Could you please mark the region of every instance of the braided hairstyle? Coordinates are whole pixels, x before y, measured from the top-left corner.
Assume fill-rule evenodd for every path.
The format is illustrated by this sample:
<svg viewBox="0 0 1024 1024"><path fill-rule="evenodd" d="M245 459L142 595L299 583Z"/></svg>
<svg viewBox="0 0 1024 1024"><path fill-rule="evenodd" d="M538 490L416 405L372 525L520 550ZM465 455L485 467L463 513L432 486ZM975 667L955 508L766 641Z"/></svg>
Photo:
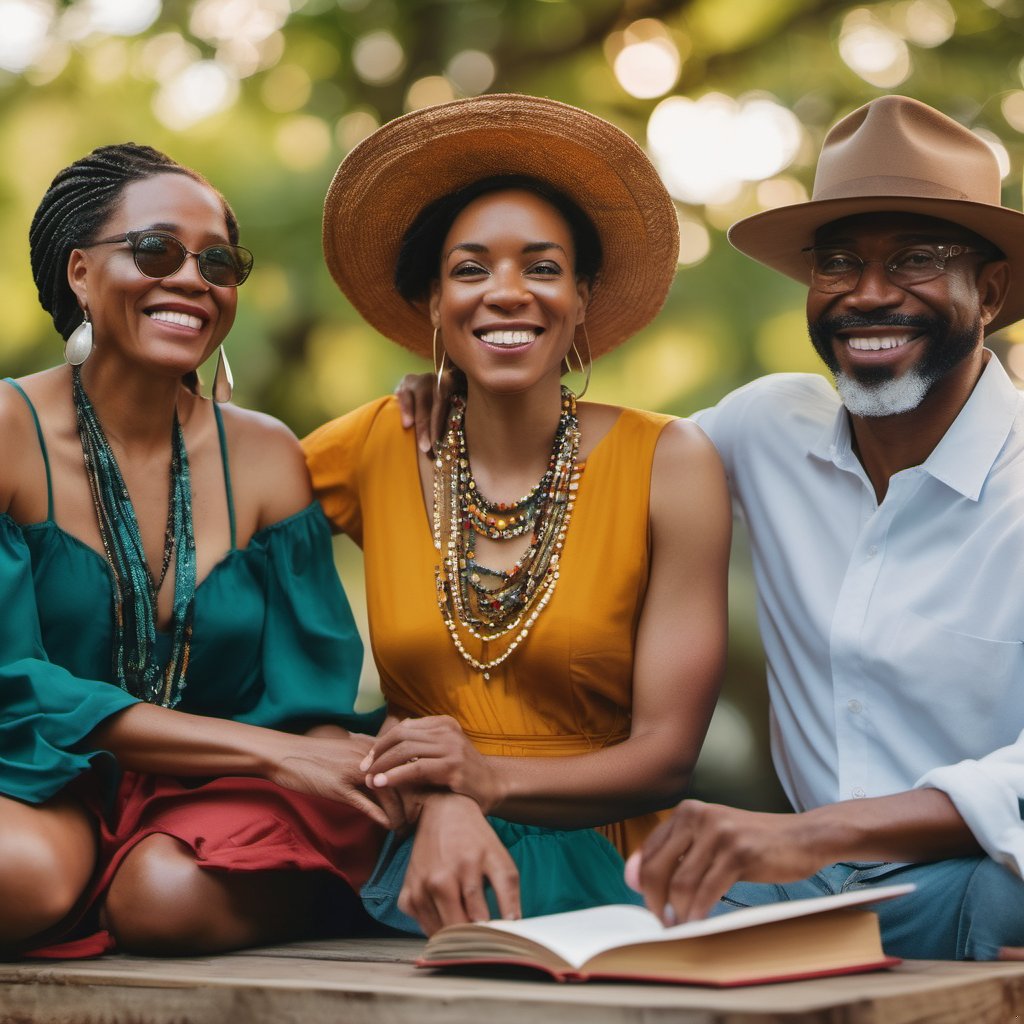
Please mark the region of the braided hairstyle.
<svg viewBox="0 0 1024 1024"><path fill-rule="evenodd" d="M161 174L182 174L212 189L204 177L151 147L130 142L97 148L58 173L36 209L29 231L31 269L42 307L52 318L57 330L65 340L82 321L82 312L67 279L68 260L73 249L94 241L99 230L116 208L128 184ZM229 238L232 243L238 243L239 233L237 219L225 199L214 189L223 203Z"/></svg>

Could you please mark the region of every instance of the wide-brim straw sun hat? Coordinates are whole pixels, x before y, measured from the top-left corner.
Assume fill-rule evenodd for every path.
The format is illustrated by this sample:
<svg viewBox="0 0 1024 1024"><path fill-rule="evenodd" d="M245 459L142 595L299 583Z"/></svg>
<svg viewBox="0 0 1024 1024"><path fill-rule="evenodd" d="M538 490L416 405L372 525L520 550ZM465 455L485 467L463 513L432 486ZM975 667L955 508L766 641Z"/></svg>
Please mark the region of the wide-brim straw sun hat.
<svg viewBox="0 0 1024 1024"><path fill-rule="evenodd" d="M421 210L431 202L483 178L499 175L526 175L541 180L573 200L590 217L602 242L603 260L586 312L585 325L591 353L595 357L618 345L652 320L664 303L679 258L678 223L674 205L651 162L641 148L620 129L593 114L558 101L521 94L489 94L420 109L385 124L353 149L340 165L329 188L324 205L323 240L326 263L336 283L362 317L380 333L424 357L431 358L433 332L426 304L407 303L394 288L394 272L402 238ZM580 349L584 354L582 330L577 331Z"/></svg>
<svg viewBox="0 0 1024 1024"><path fill-rule="evenodd" d="M997 159L989 146L969 129L925 104L911 98L892 95L874 100L840 120L824 139L810 201L767 211L736 222L729 231L729 240L738 250L798 281L809 283L810 267L801 249L814 244L816 231L828 223L853 215L889 211L924 215L949 221L973 232L997 246L1006 255L1011 271L1011 284L1002 309L985 330L992 331L1024 318L1024 289L1020 284L1024 255L1024 214L1001 205L1001 179Z"/></svg>

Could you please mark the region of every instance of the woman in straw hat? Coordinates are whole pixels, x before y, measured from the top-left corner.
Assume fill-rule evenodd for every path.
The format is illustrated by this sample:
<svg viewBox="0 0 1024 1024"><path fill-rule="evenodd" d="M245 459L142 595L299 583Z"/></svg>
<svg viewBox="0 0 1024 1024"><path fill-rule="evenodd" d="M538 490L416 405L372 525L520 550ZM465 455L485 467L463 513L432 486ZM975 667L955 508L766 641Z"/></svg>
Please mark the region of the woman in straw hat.
<svg viewBox="0 0 1024 1024"><path fill-rule="evenodd" d="M649 322L663 304L676 264L678 241L674 207L646 156L625 134L597 117L557 102L521 95L497 95L457 101L400 117L371 135L341 163L325 202L324 241L327 264L342 291L372 327L462 380L434 451L420 451L391 396L327 424L304 442L316 493L336 528L350 534L364 549L372 642L390 720L364 764L368 786L417 827L413 839L392 842L363 896L371 911L388 923L415 930L393 899L428 933L445 923L486 918L485 881L506 917L632 898L621 882L621 857L637 846L686 786L713 709L724 659L730 511L723 471L711 445L693 425L669 417L580 401L561 382L566 367L583 368Z"/></svg>

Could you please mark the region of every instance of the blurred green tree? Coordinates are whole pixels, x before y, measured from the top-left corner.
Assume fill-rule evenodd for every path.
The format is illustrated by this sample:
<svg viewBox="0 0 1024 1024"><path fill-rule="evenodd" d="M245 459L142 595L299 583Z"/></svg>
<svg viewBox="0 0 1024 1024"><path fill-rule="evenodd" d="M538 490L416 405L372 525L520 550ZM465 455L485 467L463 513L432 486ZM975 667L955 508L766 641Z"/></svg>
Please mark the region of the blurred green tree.
<svg viewBox="0 0 1024 1024"><path fill-rule="evenodd" d="M204 172L232 200L257 261L230 343L240 401L279 415L299 433L394 386L403 372L425 368L366 328L333 287L320 258L320 207L332 173L346 152L380 123L416 107L486 91L523 91L582 105L615 122L650 149L678 205L682 233L681 270L662 316L642 335L597 366L592 397L686 414L757 374L779 370L821 370L804 335L801 288L731 252L723 230L742 215L807 197L821 137L834 120L884 91L905 92L945 110L987 139L1004 165L1007 203L1019 206L1024 142L1023 0L896 0L861 4L840 0L131 0L0 0L0 306L5 312L0 348L4 374L21 375L58 361L58 340L36 301L27 262L27 228L35 206L54 172L96 145L131 139L152 144ZM766 764L766 713L749 571L740 557L733 580L733 649L725 698L695 784L701 794L752 806L776 806L780 800ZM1023 333L1010 329L992 342L1011 370L1023 375ZM348 552L343 558L347 583L358 603L358 567Z"/></svg>

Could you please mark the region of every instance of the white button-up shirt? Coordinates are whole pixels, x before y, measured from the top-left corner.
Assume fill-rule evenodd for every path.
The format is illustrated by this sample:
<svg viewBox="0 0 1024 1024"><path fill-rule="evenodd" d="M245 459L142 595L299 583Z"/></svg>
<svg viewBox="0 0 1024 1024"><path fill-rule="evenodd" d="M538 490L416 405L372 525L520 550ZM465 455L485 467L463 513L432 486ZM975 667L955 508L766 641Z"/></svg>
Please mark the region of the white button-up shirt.
<svg viewBox="0 0 1024 1024"><path fill-rule="evenodd" d="M957 419L924 464L894 474L881 505L851 445L850 421L835 391L820 376L777 374L746 385L696 417L723 457L736 505L750 532L771 703L772 753L780 780L795 809L931 786L946 791L987 853L1024 875L1024 834L1018 800L1024 793L1024 401L993 356Z"/></svg>

